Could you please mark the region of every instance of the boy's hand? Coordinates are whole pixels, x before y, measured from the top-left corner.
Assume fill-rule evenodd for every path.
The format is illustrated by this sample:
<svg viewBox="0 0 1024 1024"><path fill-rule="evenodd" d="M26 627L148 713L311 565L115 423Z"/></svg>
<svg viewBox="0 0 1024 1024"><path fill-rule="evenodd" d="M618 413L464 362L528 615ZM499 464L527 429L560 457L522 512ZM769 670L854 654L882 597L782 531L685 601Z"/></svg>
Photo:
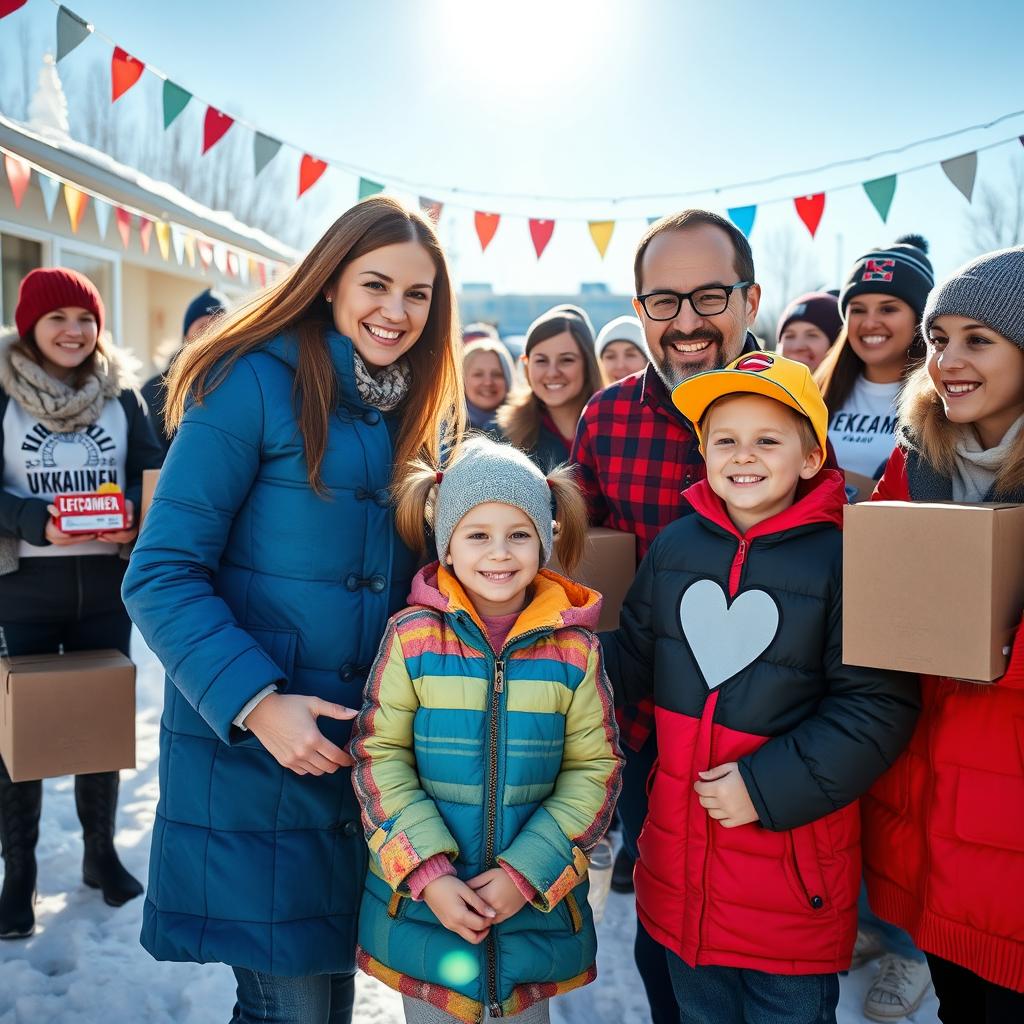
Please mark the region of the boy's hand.
<svg viewBox="0 0 1024 1024"><path fill-rule="evenodd" d="M707 810L710 817L718 821L727 829L757 821L758 817L736 762L729 762L698 774L703 781L694 782L694 788L702 806Z"/></svg>
<svg viewBox="0 0 1024 1024"><path fill-rule="evenodd" d="M520 911L527 901L505 870L499 867L484 872L468 880L467 884L497 912L492 923L497 924L510 918Z"/></svg>
<svg viewBox="0 0 1024 1024"><path fill-rule="evenodd" d="M475 945L486 939L492 924L496 923L496 912L469 885L453 875L445 875L430 882L422 891L421 897L445 928Z"/></svg>

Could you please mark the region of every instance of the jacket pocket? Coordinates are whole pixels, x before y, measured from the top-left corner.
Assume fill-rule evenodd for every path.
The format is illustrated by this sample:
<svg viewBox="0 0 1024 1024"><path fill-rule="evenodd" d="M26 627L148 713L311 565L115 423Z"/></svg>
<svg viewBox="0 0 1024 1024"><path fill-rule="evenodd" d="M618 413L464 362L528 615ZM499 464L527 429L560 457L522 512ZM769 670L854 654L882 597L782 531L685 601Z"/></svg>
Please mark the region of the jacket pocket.
<svg viewBox="0 0 1024 1024"><path fill-rule="evenodd" d="M389 898L387 909L387 914L390 919L395 920L402 916L408 898L394 891Z"/></svg>
<svg viewBox="0 0 1024 1024"><path fill-rule="evenodd" d="M792 830L787 833L787 841L792 864L804 906L813 911L825 909L828 905L828 895L818 856L817 845L813 823Z"/></svg>
<svg viewBox="0 0 1024 1024"><path fill-rule="evenodd" d="M583 924L583 916L576 896L574 892L569 892L564 899L564 903L568 912L569 922L573 933L577 934L582 930Z"/></svg>
<svg viewBox="0 0 1024 1024"><path fill-rule="evenodd" d="M281 671L283 682L278 684L280 691L285 692L291 682L296 660L298 631L294 629L276 629L246 626L246 630L278 667Z"/></svg>

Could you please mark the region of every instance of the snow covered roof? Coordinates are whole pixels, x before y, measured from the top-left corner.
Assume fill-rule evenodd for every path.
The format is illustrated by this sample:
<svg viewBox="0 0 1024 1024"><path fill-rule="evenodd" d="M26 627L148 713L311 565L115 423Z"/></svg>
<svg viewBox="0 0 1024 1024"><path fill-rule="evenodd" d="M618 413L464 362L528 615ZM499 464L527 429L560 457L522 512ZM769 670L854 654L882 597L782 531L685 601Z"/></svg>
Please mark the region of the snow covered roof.
<svg viewBox="0 0 1024 1024"><path fill-rule="evenodd" d="M212 238L272 260L293 263L298 259L298 252L265 232L244 224L228 212L210 210L167 183L155 180L93 148L70 138L62 132L42 126L31 127L0 114L0 146L7 148L74 184L142 212L155 219L172 221Z"/></svg>

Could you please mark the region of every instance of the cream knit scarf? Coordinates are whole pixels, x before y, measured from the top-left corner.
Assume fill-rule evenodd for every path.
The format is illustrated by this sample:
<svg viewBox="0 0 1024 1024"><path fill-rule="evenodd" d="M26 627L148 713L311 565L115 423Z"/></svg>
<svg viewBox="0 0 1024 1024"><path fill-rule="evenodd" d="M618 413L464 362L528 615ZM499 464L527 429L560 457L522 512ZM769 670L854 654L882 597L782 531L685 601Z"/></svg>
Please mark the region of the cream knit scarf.
<svg viewBox="0 0 1024 1024"><path fill-rule="evenodd" d="M983 449L973 429L969 426L964 428L956 445L955 465L952 481L953 500L959 502L984 502L1014 443L1024 424L1024 415L1009 428L998 445L988 449Z"/></svg>

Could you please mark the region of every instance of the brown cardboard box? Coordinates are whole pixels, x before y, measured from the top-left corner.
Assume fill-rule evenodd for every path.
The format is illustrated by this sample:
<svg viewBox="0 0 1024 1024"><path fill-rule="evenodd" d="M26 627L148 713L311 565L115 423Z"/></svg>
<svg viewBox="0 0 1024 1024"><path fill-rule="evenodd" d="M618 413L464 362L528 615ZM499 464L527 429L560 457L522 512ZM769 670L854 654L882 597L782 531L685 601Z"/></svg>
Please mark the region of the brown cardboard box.
<svg viewBox="0 0 1024 1024"><path fill-rule="evenodd" d="M847 489L853 489L854 493L851 499L852 503L858 503L868 501L877 483L873 478L849 471L844 471L845 481Z"/></svg>
<svg viewBox="0 0 1024 1024"><path fill-rule="evenodd" d="M135 767L135 665L122 654L111 649L58 655L27 655L0 659L0 754L14 782L73 774L81 774Z"/></svg>
<svg viewBox="0 0 1024 1024"><path fill-rule="evenodd" d="M845 663L981 681L995 680L1005 671L1009 644L1024 607L1024 505L885 502L848 505L844 511L844 592L843 653Z"/></svg>
<svg viewBox="0 0 1024 1024"><path fill-rule="evenodd" d="M138 512L138 524L140 531L145 517L152 503L154 493L160 473L160 469L147 469L143 471L142 488L140 508Z"/></svg>
<svg viewBox="0 0 1024 1024"><path fill-rule="evenodd" d="M588 531L586 547L583 557L572 578L601 593L604 599L598 629L605 630L617 628L622 604L636 573L636 537L632 534L605 528L593 528ZM556 571L563 572L554 556L549 566Z"/></svg>

